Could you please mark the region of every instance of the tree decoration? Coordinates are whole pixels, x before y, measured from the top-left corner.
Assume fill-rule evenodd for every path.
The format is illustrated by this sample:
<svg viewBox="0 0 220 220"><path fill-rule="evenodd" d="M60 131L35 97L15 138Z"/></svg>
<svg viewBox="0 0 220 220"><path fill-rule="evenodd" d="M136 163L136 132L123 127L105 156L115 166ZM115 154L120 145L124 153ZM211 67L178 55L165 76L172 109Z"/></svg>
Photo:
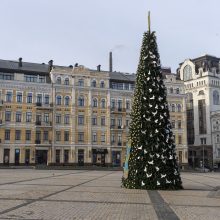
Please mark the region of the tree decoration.
<svg viewBox="0 0 220 220"><path fill-rule="evenodd" d="M131 114L131 120L129 132L130 147L131 147L129 160L128 161L128 175L122 179L122 185L127 188L138 189L167 189L171 190L178 189L182 189L182 184L178 167L175 154L175 148L171 126L165 88L162 77L160 60L156 40L155 32L151 32L149 21L148 31L144 33L140 57L136 77L135 89L132 109Z"/></svg>

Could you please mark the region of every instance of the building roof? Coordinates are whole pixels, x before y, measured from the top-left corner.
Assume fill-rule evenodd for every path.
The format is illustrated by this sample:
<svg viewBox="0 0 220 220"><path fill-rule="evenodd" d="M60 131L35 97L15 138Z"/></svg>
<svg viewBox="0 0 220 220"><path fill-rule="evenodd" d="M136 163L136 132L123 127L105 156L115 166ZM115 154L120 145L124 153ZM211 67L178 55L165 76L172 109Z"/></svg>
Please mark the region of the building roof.
<svg viewBox="0 0 220 220"><path fill-rule="evenodd" d="M1 60L0 61L0 71L15 72L27 72L34 73L32 72L43 73L49 73L48 69L48 65L46 64L40 64L36 63L24 62L22 60L22 67L19 67L19 61Z"/></svg>

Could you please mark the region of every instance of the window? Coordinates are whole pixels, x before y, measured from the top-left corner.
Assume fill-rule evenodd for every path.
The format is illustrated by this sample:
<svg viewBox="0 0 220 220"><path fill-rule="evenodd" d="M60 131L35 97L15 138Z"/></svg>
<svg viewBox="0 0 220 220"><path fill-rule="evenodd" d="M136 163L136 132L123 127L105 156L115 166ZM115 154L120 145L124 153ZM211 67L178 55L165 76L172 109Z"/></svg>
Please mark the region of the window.
<svg viewBox="0 0 220 220"><path fill-rule="evenodd" d="M79 142L83 142L84 140L84 133L83 132L79 132L78 135L78 140Z"/></svg>
<svg viewBox="0 0 220 220"><path fill-rule="evenodd" d="M129 110L130 108L130 101L128 99L126 102L126 109Z"/></svg>
<svg viewBox="0 0 220 220"><path fill-rule="evenodd" d="M101 108L105 108L105 99L102 99L101 102Z"/></svg>
<svg viewBox="0 0 220 220"><path fill-rule="evenodd" d="M104 143L105 141L105 134L103 132L101 135L101 142Z"/></svg>
<svg viewBox="0 0 220 220"><path fill-rule="evenodd" d="M178 87L176 90L176 94L179 94L180 93L180 89Z"/></svg>
<svg viewBox="0 0 220 220"><path fill-rule="evenodd" d="M69 131L65 131L64 134L64 141L69 141Z"/></svg>
<svg viewBox="0 0 220 220"><path fill-rule="evenodd" d="M5 121L11 121L11 112L10 111L6 111L5 114Z"/></svg>
<svg viewBox="0 0 220 220"><path fill-rule="evenodd" d="M97 133L93 133L92 138L92 140L93 142L97 142Z"/></svg>
<svg viewBox="0 0 220 220"><path fill-rule="evenodd" d="M129 120L126 120L126 126L129 127Z"/></svg>
<svg viewBox="0 0 220 220"><path fill-rule="evenodd" d="M66 95L64 102L65 106L69 106L69 102L70 98L67 96Z"/></svg>
<svg viewBox="0 0 220 220"><path fill-rule="evenodd" d="M118 134L118 146L121 146L122 144L122 138L121 134Z"/></svg>
<svg viewBox="0 0 220 220"><path fill-rule="evenodd" d="M105 126L105 117L103 115L101 118L101 126Z"/></svg>
<svg viewBox="0 0 220 220"><path fill-rule="evenodd" d="M92 125L97 125L97 117L93 117L92 120Z"/></svg>
<svg viewBox="0 0 220 220"><path fill-rule="evenodd" d="M181 120L178 120L178 129L181 129Z"/></svg>
<svg viewBox="0 0 220 220"><path fill-rule="evenodd" d="M70 116L69 115L65 115L64 118L64 124L70 124Z"/></svg>
<svg viewBox="0 0 220 220"><path fill-rule="evenodd" d="M59 77L57 77L57 84L61 84L61 78Z"/></svg>
<svg viewBox="0 0 220 220"><path fill-rule="evenodd" d="M220 136L218 134L216 137L216 143L219 143L220 141Z"/></svg>
<svg viewBox="0 0 220 220"><path fill-rule="evenodd" d="M218 91L215 90L213 93L213 104L215 105L219 105L219 95Z"/></svg>
<svg viewBox="0 0 220 220"><path fill-rule="evenodd" d="M111 108L114 109L115 107L115 99L111 99Z"/></svg>
<svg viewBox="0 0 220 220"><path fill-rule="evenodd" d="M42 115L38 114L36 116L36 123L41 123L41 116Z"/></svg>
<svg viewBox="0 0 220 220"><path fill-rule="evenodd" d="M5 130L5 140L10 140L10 130Z"/></svg>
<svg viewBox="0 0 220 220"><path fill-rule="evenodd" d="M22 94L23 93L19 92L17 94L17 103L22 103Z"/></svg>
<svg viewBox="0 0 220 220"><path fill-rule="evenodd" d="M83 79L79 79L78 84L79 86L83 87L84 85L84 80Z"/></svg>
<svg viewBox="0 0 220 220"><path fill-rule="evenodd" d="M31 130L26 130L26 140L29 141L31 140Z"/></svg>
<svg viewBox="0 0 220 220"><path fill-rule="evenodd" d="M192 79L192 68L188 65L186 65L183 70L184 81L186 81Z"/></svg>
<svg viewBox="0 0 220 220"><path fill-rule="evenodd" d="M179 144L182 144L182 136L180 134L178 137Z"/></svg>
<svg viewBox="0 0 220 220"><path fill-rule="evenodd" d="M21 122L21 114L22 116L21 112L16 112L16 122Z"/></svg>
<svg viewBox="0 0 220 220"><path fill-rule="evenodd" d="M172 112L175 112L175 104L172 104Z"/></svg>
<svg viewBox="0 0 220 220"><path fill-rule="evenodd" d="M61 141L61 132L60 131L56 131L56 141Z"/></svg>
<svg viewBox="0 0 220 220"><path fill-rule="evenodd" d="M176 141L176 137L174 133L173 138L175 144Z"/></svg>
<svg viewBox="0 0 220 220"><path fill-rule="evenodd" d="M39 76L39 83L45 83L46 82L45 78L46 80L45 76Z"/></svg>
<svg viewBox="0 0 220 220"><path fill-rule="evenodd" d="M122 118L118 118L118 125L121 129L122 123Z"/></svg>
<svg viewBox="0 0 220 220"><path fill-rule="evenodd" d="M56 123L59 124L61 123L61 114L56 114Z"/></svg>
<svg viewBox="0 0 220 220"><path fill-rule="evenodd" d="M175 120L172 120L171 124L172 128L175 128Z"/></svg>
<svg viewBox="0 0 220 220"><path fill-rule="evenodd" d="M173 92L173 88L171 86L170 91L171 95Z"/></svg>
<svg viewBox="0 0 220 220"><path fill-rule="evenodd" d="M37 94L37 103L40 103L41 105L42 101L42 94Z"/></svg>
<svg viewBox="0 0 220 220"><path fill-rule="evenodd" d="M45 104L49 104L49 95L45 95L44 99L45 98L45 99L44 102L45 100Z"/></svg>
<svg viewBox="0 0 220 220"><path fill-rule="evenodd" d="M206 145L206 138L200 138L201 143L202 145Z"/></svg>
<svg viewBox="0 0 220 220"><path fill-rule="evenodd" d="M181 104L178 104L177 107L177 111L180 112L181 112Z"/></svg>
<svg viewBox="0 0 220 220"><path fill-rule="evenodd" d="M113 133L111 136L111 143L112 145L115 141L115 135Z"/></svg>
<svg viewBox="0 0 220 220"><path fill-rule="evenodd" d="M111 126L115 126L115 119L113 118L111 118Z"/></svg>
<svg viewBox="0 0 220 220"><path fill-rule="evenodd" d="M69 78L66 78L64 82L65 85L69 85Z"/></svg>
<svg viewBox="0 0 220 220"><path fill-rule="evenodd" d="M26 82L37 82L37 76L25 75L24 77Z"/></svg>
<svg viewBox="0 0 220 220"><path fill-rule="evenodd" d="M122 100L118 100L118 111L121 111L122 109Z"/></svg>
<svg viewBox="0 0 220 220"><path fill-rule="evenodd" d="M84 115L79 115L78 118L78 125L84 125Z"/></svg>
<svg viewBox="0 0 220 220"><path fill-rule="evenodd" d="M105 85L104 81L101 81L100 86L100 88L104 88L105 86Z"/></svg>
<svg viewBox="0 0 220 220"><path fill-rule="evenodd" d="M26 122L31 122L32 120L32 112L27 112L26 115Z"/></svg>
<svg viewBox="0 0 220 220"><path fill-rule="evenodd" d="M28 93L27 96L27 103L32 103L32 93Z"/></svg>
<svg viewBox="0 0 220 220"><path fill-rule="evenodd" d="M12 102L12 92L7 92L6 95L6 102Z"/></svg>
<svg viewBox="0 0 220 220"><path fill-rule="evenodd" d="M129 90L129 84L127 83L124 84L124 89L127 90Z"/></svg>
<svg viewBox="0 0 220 220"><path fill-rule="evenodd" d="M78 100L78 106L82 106L80 107L84 106L84 97L79 97Z"/></svg>
<svg viewBox="0 0 220 220"><path fill-rule="evenodd" d="M56 150L56 163L60 163L60 150Z"/></svg>
<svg viewBox="0 0 220 220"><path fill-rule="evenodd" d="M93 100L93 104L92 105L93 107L97 107L98 105L97 99L95 97Z"/></svg>
<svg viewBox="0 0 220 220"><path fill-rule="evenodd" d="M44 113L44 121L45 123L49 123L49 113Z"/></svg>
<svg viewBox="0 0 220 220"><path fill-rule="evenodd" d="M15 140L21 140L21 131L20 130L16 130L15 133Z"/></svg>
<svg viewBox="0 0 220 220"><path fill-rule="evenodd" d="M96 80L93 80L92 83L92 87L96 87Z"/></svg>
<svg viewBox="0 0 220 220"><path fill-rule="evenodd" d="M57 96L56 99L56 103L57 105L61 105L62 100L61 96Z"/></svg>
<svg viewBox="0 0 220 220"><path fill-rule="evenodd" d="M41 131L36 131L36 140L39 141L41 140Z"/></svg>
<svg viewBox="0 0 220 220"><path fill-rule="evenodd" d="M68 163L69 161L69 150L64 150L64 163Z"/></svg>

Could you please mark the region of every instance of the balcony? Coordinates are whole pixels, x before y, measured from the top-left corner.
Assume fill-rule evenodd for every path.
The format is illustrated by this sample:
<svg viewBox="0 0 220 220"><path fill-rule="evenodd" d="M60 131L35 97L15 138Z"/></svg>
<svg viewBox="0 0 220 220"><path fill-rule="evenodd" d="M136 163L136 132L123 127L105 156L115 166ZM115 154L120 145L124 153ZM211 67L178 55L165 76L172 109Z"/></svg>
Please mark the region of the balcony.
<svg viewBox="0 0 220 220"><path fill-rule="evenodd" d="M37 107L41 107L42 105L42 103L41 102L37 102L36 105Z"/></svg>
<svg viewBox="0 0 220 220"><path fill-rule="evenodd" d="M3 105L3 100L0 100L0 107L4 106Z"/></svg>
<svg viewBox="0 0 220 220"><path fill-rule="evenodd" d="M126 113L126 109L125 108L117 107L119 108L113 107L111 107L110 111L111 109L111 113Z"/></svg>
<svg viewBox="0 0 220 220"><path fill-rule="evenodd" d="M36 123L35 124L39 126L41 126L41 121L36 121Z"/></svg>
<svg viewBox="0 0 220 220"><path fill-rule="evenodd" d="M120 142L118 142L118 146L122 146L122 143Z"/></svg>
<svg viewBox="0 0 220 220"><path fill-rule="evenodd" d="M110 125L110 129L115 129L115 125Z"/></svg>
<svg viewBox="0 0 220 220"><path fill-rule="evenodd" d="M41 144L41 140L35 140L35 144Z"/></svg>

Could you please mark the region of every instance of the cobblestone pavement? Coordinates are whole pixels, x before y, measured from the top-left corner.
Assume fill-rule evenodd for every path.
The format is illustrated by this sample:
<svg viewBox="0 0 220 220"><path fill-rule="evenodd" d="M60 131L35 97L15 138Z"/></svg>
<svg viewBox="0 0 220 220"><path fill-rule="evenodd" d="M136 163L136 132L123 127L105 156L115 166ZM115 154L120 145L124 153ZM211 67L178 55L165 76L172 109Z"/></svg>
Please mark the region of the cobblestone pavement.
<svg viewBox="0 0 220 220"><path fill-rule="evenodd" d="M36 220L45 219L89 219L93 220L98 219L127 219L139 219L137 220L148 219L152 220L157 219L200 219L220 219L220 173L182 173L182 178L185 190L176 191L158 191L130 190L121 188L121 180L122 172L118 171L98 171L76 170L55 170L7 169L8 170L0 169L0 219L17 219L15 220L28 219Z"/></svg>

